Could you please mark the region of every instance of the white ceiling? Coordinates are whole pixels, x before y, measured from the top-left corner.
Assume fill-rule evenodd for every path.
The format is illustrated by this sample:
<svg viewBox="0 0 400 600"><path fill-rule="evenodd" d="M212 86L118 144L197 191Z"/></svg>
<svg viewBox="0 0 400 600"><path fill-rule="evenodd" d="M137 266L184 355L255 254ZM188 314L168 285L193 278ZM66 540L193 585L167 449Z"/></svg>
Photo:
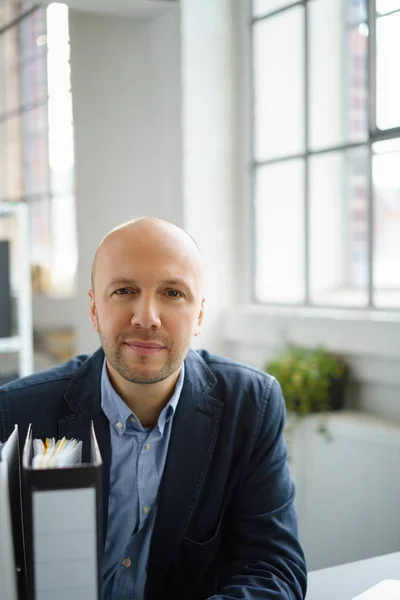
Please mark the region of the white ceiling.
<svg viewBox="0 0 400 600"><path fill-rule="evenodd" d="M59 0L74 9L78 9L83 11L107 13L110 14L131 16L142 19L152 18L168 11L176 9L179 3L178 1L164 0ZM45 0L45 4L50 4L52 0Z"/></svg>

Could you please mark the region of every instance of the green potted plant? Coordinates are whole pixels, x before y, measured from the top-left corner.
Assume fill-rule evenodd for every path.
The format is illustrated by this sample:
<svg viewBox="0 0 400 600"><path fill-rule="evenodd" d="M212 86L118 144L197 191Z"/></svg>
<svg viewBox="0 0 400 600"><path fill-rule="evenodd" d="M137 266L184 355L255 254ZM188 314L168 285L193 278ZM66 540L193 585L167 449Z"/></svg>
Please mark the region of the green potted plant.
<svg viewBox="0 0 400 600"><path fill-rule="evenodd" d="M281 354L266 363L265 370L278 380L282 388L288 412L297 416L302 417L312 413L319 413L343 409L346 386L348 378L348 366L342 358L327 352L323 347L311 348L288 346Z"/></svg>
<svg viewBox="0 0 400 600"><path fill-rule="evenodd" d="M320 414L321 418L317 422L317 430L328 442L333 440L327 427L324 413L343 409L349 372L348 366L342 358L326 351L323 347L307 348L289 345L284 351L266 363L265 370L276 378L281 385L288 413L288 419L285 428L289 451L289 460L292 461L292 450L294 430L300 419L310 414Z"/></svg>

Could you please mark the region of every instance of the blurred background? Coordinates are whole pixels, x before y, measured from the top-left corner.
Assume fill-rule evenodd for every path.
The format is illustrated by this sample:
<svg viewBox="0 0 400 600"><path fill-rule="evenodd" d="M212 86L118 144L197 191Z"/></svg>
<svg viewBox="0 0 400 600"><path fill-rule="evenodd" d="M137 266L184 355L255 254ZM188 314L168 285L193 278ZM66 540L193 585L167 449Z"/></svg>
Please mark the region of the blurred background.
<svg viewBox="0 0 400 600"><path fill-rule="evenodd" d="M120 222L142 215L163 217L186 229L200 245L206 269L206 320L198 345L274 373L282 384L288 408L287 437L292 471L296 484L300 531L310 570L400 550L400 74L400 0L96 0L38 4L25 0L0 0L0 383L9 381L98 348L87 312L92 258L101 237Z"/></svg>

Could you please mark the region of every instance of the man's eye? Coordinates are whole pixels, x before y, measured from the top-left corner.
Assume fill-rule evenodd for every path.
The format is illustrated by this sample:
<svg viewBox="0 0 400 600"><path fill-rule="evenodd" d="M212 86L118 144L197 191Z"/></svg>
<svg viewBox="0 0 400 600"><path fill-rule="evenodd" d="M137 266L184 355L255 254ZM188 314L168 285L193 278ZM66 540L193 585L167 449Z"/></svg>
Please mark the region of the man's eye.
<svg viewBox="0 0 400 600"><path fill-rule="evenodd" d="M131 290L130 290L127 288L121 288L113 292L117 295L125 295L129 294Z"/></svg>
<svg viewBox="0 0 400 600"><path fill-rule="evenodd" d="M176 290L167 290L167 295L172 298L178 298L183 297L182 293Z"/></svg>

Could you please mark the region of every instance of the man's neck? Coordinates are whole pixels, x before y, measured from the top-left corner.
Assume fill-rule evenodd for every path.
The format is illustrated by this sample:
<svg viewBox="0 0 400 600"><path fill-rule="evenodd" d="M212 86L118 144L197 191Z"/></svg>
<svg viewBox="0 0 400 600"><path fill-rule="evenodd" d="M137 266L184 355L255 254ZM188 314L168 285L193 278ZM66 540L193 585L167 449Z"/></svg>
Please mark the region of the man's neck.
<svg viewBox="0 0 400 600"><path fill-rule="evenodd" d="M154 427L158 420L160 413L167 404L173 394L178 379L181 371L181 368L165 380L152 384L137 384L129 382L120 376L107 362L107 369L111 384L120 397L137 417L143 427L150 428Z"/></svg>

